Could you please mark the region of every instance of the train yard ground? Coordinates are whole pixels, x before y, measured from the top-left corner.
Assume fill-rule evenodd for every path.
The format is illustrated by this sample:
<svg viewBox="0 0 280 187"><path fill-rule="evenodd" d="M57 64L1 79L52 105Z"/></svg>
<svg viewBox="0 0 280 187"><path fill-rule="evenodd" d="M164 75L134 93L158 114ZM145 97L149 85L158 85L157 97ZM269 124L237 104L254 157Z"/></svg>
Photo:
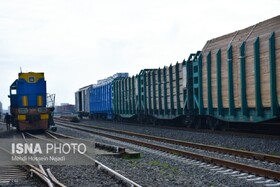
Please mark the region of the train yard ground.
<svg viewBox="0 0 280 187"><path fill-rule="evenodd" d="M88 139L95 137L97 141L104 142L108 144L127 147L135 150L141 153L141 157L137 159L130 159L106 157L100 158L109 165L140 184L144 186L247 186L280 185L278 180L274 180L249 173L244 173L234 169L224 168L195 159L187 158L179 153L171 154L168 150L160 151L159 148L152 148L146 145L140 145L131 141L144 141L146 143L158 144L161 146L169 147L195 153L204 154L205 158L210 155L218 154L220 158L223 157L227 160L243 163L247 165L258 166L277 171L276 174L279 178L279 167L278 163L268 162L262 160L263 156L257 157L257 153L266 154L278 157L280 152L278 149L279 140L264 138L240 137L242 136L225 135L189 132L176 130L152 128L137 126L122 125L120 124L86 120L79 123L72 123L72 127L68 126L68 123L57 121L58 131L59 132ZM254 159L241 158L228 154L213 153L210 151L190 149L183 146L173 145L161 142L157 142L150 139L140 138L135 135L122 134L114 132L106 133L102 130L92 129L88 127L82 127L82 123L96 127L106 127L112 129L116 129L157 136L160 136L208 145L213 145L246 151L252 151L257 152ZM117 135L122 138L129 139L130 143L124 142L117 137L118 141L111 136ZM74 125L75 129L72 128Z"/></svg>
<svg viewBox="0 0 280 187"><path fill-rule="evenodd" d="M0 172L0 187L9 186L140 186L119 173L96 160L97 155L100 157L119 157L123 154L129 157L131 153L135 154L135 152L123 152L124 148L101 144L96 145L93 139L90 146L92 149L87 148L86 156L82 155L78 157L73 156L71 163L73 164L65 165L55 164L48 165L43 163L41 167L50 170L60 184L57 184L53 182L46 183L34 175L32 170L23 170L20 165L9 164L6 166L1 165L0 170L6 170L6 172ZM5 128L1 128L0 139L4 140L11 139L19 139L27 142L40 142L44 141L47 142L51 141L56 142L63 142L63 138L70 138L57 134L49 134L52 132L19 132L15 129L8 131L6 131L6 127L1 121L0 126L4 126ZM72 163L80 162L80 161L84 159L86 164L76 165ZM1 146L0 150L5 148ZM18 168L16 172L14 167ZM33 166L37 168L37 165Z"/></svg>
<svg viewBox="0 0 280 187"><path fill-rule="evenodd" d="M7 131L6 130L6 125L4 123L0 123L0 133Z"/></svg>
<svg viewBox="0 0 280 187"><path fill-rule="evenodd" d="M107 147L112 145L111 150L119 150L122 154L101 150L100 154L96 154L94 158L122 176L140 186L280 186L280 154L279 139L264 137L249 137L237 135L221 134L149 127L99 121L83 120L78 123L70 123L66 121L56 119L57 132L52 135L58 138L75 137L87 141L93 141L101 147ZM70 166L48 165L44 167L50 168L54 176L63 184L67 186L126 186L129 184L121 181L117 177L113 177L106 172L99 169L94 165ZM211 157L240 163L249 166L263 168L273 173L267 173L256 175L251 172L245 172L246 168L243 170L220 166L207 157ZM239 156L234 153L223 153L223 151L218 151L179 144L153 139L150 137L163 137L167 140L173 139L179 142L185 142L194 143L198 145L209 146L238 150L242 152L255 152L250 156ZM203 155L204 160L195 159L190 156L181 155L181 153L167 150L163 151L155 147L150 147L144 144L155 144L159 146L190 153ZM0 122L0 138L8 138L21 135L16 130L6 131L6 126ZM12 183L0 184L2 186L24 186L32 178L28 178L18 183ZM43 138L47 134L35 134L31 135L25 132L26 139ZM40 186L45 185L40 179L32 180L32 186ZM124 139L128 139L132 142L113 138L114 135ZM146 143L141 145L132 141L142 141ZM107 128L115 131L108 132L108 130L100 128ZM127 154L123 154L124 150L128 150ZM130 136L129 132L135 133ZM127 131L124 133L117 131ZM150 135L145 138L144 135Z"/></svg>

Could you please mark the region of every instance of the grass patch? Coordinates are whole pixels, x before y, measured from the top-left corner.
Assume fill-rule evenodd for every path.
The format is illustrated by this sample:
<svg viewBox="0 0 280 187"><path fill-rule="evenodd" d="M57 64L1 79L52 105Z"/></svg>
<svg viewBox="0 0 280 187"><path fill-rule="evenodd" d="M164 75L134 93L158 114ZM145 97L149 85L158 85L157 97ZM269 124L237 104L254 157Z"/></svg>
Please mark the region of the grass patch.
<svg viewBox="0 0 280 187"><path fill-rule="evenodd" d="M178 172L178 168L177 168L173 166L168 163L159 161L157 160L152 161L148 162L148 164L154 167L158 167L160 170L159 172L162 174L169 173L171 172L176 173Z"/></svg>

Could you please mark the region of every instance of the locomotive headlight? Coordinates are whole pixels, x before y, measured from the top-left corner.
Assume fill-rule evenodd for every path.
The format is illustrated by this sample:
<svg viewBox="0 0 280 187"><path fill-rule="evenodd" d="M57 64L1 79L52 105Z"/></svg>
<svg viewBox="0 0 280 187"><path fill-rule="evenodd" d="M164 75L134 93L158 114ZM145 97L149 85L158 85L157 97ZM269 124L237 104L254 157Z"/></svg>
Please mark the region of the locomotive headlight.
<svg viewBox="0 0 280 187"><path fill-rule="evenodd" d="M40 107L39 109L38 107L38 112L41 113L46 113L47 111L46 107Z"/></svg>
<svg viewBox="0 0 280 187"><path fill-rule="evenodd" d="M25 121L26 119L26 115L18 115L17 117L19 121Z"/></svg>
<svg viewBox="0 0 280 187"><path fill-rule="evenodd" d="M47 114L40 114L40 119L43 120L48 120L49 119L49 115Z"/></svg>
<svg viewBox="0 0 280 187"><path fill-rule="evenodd" d="M28 112L28 108L18 108L18 113L21 114L27 114Z"/></svg>

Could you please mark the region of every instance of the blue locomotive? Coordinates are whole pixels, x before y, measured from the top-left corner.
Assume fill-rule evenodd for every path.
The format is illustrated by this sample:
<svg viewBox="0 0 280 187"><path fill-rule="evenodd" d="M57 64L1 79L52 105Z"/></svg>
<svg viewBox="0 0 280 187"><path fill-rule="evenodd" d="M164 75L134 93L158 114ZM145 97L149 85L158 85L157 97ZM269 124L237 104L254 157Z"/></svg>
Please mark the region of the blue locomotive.
<svg viewBox="0 0 280 187"><path fill-rule="evenodd" d="M46 82L44 77L44 73L39 73L30 72L26 73L19 73L18 78L14 81L10 87L10 96L9 94L10 102L10 106L11 118L12 126L16 127L18 131L39 130L45 130L51 127L52 130L55 130L52 114L54 110L54 99L52 100L52 104L49 106L47 106L47 101ZM51 98L55 98L53 94Z"/></svg>

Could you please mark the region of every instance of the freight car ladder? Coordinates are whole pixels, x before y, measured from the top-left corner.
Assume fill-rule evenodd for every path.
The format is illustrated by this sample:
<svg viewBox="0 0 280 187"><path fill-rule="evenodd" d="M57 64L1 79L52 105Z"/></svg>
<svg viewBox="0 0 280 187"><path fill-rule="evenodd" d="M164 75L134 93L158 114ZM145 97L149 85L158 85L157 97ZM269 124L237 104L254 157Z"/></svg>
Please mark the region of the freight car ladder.
<svg viewBox="0 0 280 187"><path fill-rule="evenodd" d="M199 50L194 57L193 62L192 68L193 72L193 101L194 106L192 107L196 110L197 109L199 115L202 115L203 113L203 109L202 84L202 58L201 53Z"/></svg>
<svg viewBox="0 0 280 187"><path fill-rule="evenodd" d="M151 111L151 97L150 84L147 85L147 83L150 83L150 78L148 77L146 76L150 75L149 72L151 72L155 69L143 69L145 70L141 70L138 76L138 99L137 103L138 115L138 120L142 122L144 122L147 117L149 111L149 115ZM149 103L147 103L147 97L148 95L148 99ZM147 88L149 92L147 96ZM148 78L148 80L146 79Z"/></svg>

